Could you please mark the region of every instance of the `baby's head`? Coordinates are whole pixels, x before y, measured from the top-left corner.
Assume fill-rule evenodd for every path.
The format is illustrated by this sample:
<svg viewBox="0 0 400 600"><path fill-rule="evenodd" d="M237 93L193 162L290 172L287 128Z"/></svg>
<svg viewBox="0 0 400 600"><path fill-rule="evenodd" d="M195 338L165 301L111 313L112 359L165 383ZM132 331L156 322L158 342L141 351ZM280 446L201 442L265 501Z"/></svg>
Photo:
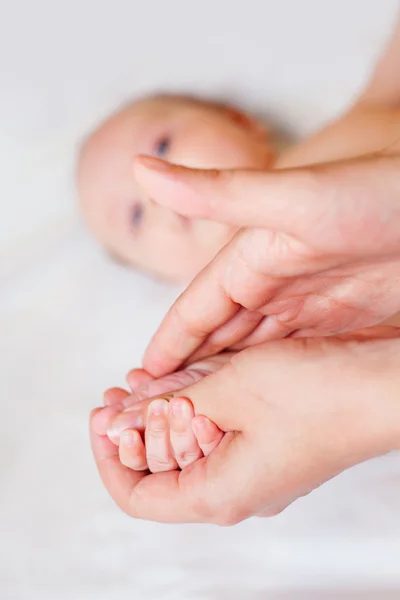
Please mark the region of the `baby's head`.
<svg viewBox="0 0 400 600"><path fill-rule="evenodd" d="M195 168L256 168L263 169L271 166L274 156L266 131L259 123L230 106L183 96L161 95L140 100L124 108L101 125L83 144L78 167L78 187L82 208L88 224L98 238L112 254L124 262L174 281L187 281L209 262L221 247L226 244L236 231L231 227L211 221L185 219L170 210L158 205L141 190L133 179L133 160L136 154L145 154L161 157L173 163Z"/></svg>

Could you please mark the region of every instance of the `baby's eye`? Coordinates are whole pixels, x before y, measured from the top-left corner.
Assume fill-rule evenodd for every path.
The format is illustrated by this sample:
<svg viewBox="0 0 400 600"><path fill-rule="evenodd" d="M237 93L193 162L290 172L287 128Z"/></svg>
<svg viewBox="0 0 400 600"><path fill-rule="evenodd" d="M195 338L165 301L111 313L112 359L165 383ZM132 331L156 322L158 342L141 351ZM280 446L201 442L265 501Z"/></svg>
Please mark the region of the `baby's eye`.
<svg viewBox="0 0 400 600"><path fill-rule="evenodd" d="M142 223L144 215L144 206L140 203L135 203L132 207L130 213L130 223L132 227L136 230L139 229Z"/></svg>
<svg viewBox="0 0 400 600"><path fill-rule="evenodd" d="M166 155L169 149L170 143L170 139L166 137L158 141L155 148L155 155L160 158L164 158Z"/></svg>

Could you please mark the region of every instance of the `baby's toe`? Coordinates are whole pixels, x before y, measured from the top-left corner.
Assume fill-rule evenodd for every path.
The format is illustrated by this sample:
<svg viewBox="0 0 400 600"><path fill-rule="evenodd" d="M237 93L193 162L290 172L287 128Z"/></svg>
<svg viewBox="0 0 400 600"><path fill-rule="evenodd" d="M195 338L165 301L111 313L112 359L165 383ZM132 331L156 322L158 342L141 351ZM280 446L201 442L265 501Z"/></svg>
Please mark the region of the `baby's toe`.
<svg viewBox="0 0 400 600"><path fill-rule="evenodd" d="M173 398L170 403L169 408L170 438L173 451L176 460L181 470L204 455L203 454L198 444L192 428L192 420L194 416L194 411L192 403L188 400L184 398Z"/></svg>
<svg viewBox="0 0 400 600"><path fill-rule="evenodd" d="M147 418L147 424L145 432L145 439L147 462L150 470L154 473L175 470L178 466L171 450L168 417L168 402L164 400L155 400L150 403Z"/></svg>
<svg viewBox="0 0 400 600"><path fill-rule="evenodd" d="M195 436L204 456L208 456L219 444L223 438L224 434L215 423L206 417L201 415L195 416L192 421L192 426Z"/></svg>
<svg viewBox="0 0 400 600"><path fill-rule="evenodd" d="M119 454L120 462L127 467L136 471L143 471L148 469L144 444L140 434L137 430L130 429L123 431L120 437Z"/></svg>

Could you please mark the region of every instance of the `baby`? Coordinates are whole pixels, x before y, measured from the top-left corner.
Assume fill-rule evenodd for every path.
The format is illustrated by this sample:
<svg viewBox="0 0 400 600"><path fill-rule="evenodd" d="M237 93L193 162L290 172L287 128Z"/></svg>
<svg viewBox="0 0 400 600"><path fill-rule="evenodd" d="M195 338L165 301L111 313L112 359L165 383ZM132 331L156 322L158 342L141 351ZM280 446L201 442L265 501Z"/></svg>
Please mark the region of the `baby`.
<svg viewBox="0 0 400 600"><path fill-rule="evenodd" d="M78 167L78 185L82 208L88 224L110 253L125 263L174 281L186 281L195 275L235 233L235 229L226 225L208 221L190 220L157 205L156 199L148 198L133 180L132 166L136 154L151 154L188 167L229 169L234 168L268 169L293 167L366 154L388 148L400 138L400 108L359 102L343 117L314 136L276 156L270 134L261 123L237 109L220 103L201 100L184 96L158 95L135 102L114 115L89 137L83 146ZM93 425L99 434L106 435L119 446L121 463L135 470L149 469L154 472L186 467L193 461L209 454L221 441L223 434L207 417L195 414L192 404L178 393L167 395L172 391L181 389L221 368L230 361L232 353L224 353L192 365L184 370L157 381L140 369L132 371L127 377L132 393L116 388L109 390L104 397L105 408L96 415ZM396 318L389 323L397 326L400 319Z"/></svg>
<svg viewBox="0 0 400 600"><path fill-rule="evenodd" d="M78 166L78 188L83 213L90 228L111 254L122 262L154 274L162 278L179 282L189 280L214 257L216 253L235 234L235 229L219 223L188 219L159 206L134 183L132 165L136 154L147 154L163 158L174 163L197 168L219 168L224 169L244 167L259 169L273 168L274 154L268 133L260 123L235 108L214 102L200 100L184 96L159 95L137 101L118 112L97 129L83 145Z"/></svg>
<svg viewBox="0 0 400 600"><path fill-rule="evenodd" d="M234 227L210 221L188 219L157 205L156 199L148 198L133 180L133 161L136 154L148 154L163 158L170 162L196 168L225 169L243 168L258 169L286 168L358 155L389 145L399 133L398 111L355 107L340 120L309 139L288 149L277 155L273 138L262 123L238 109L222 103L175 95L155 95L130 104L106 120L83 144L78 163L77 178L81 207L87 223L95 235L111 254L122 262L168 280L186 282L199 272L231 238L236 231Z"/></svg>

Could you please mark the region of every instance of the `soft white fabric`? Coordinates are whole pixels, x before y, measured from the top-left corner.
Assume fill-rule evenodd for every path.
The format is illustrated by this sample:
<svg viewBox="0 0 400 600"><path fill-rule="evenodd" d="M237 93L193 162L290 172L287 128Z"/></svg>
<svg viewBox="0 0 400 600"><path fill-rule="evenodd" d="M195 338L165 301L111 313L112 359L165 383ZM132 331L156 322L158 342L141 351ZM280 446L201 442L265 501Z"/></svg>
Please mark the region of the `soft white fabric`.
<svg viewBox="0 0 400 600"><path fill-rule="evenodd" d="M3 7L0 23L0 194L1 310L0 527L0 597L5 600L100 600L108 598L271 600L358 598L387 600L400 597L400 462L396 455L372 461L342 475L271 521L252 520L230 530L206 526L165 526L129 520L114 506L99 483L88 447L87 420L89 409L100 402L103 388L122 383L125 371L138 364L147 340L178 291L110 263L79 225L72 182L74 150L77 141L99 117L130 96L153 89L180 89L237 98L251 109L269 114L296 134L306 134L346 105L362 84L393 23L398 0L295 0L231 2L227 0L176 1L136 0L70 0L66 2L14 0Z"/></svg>

